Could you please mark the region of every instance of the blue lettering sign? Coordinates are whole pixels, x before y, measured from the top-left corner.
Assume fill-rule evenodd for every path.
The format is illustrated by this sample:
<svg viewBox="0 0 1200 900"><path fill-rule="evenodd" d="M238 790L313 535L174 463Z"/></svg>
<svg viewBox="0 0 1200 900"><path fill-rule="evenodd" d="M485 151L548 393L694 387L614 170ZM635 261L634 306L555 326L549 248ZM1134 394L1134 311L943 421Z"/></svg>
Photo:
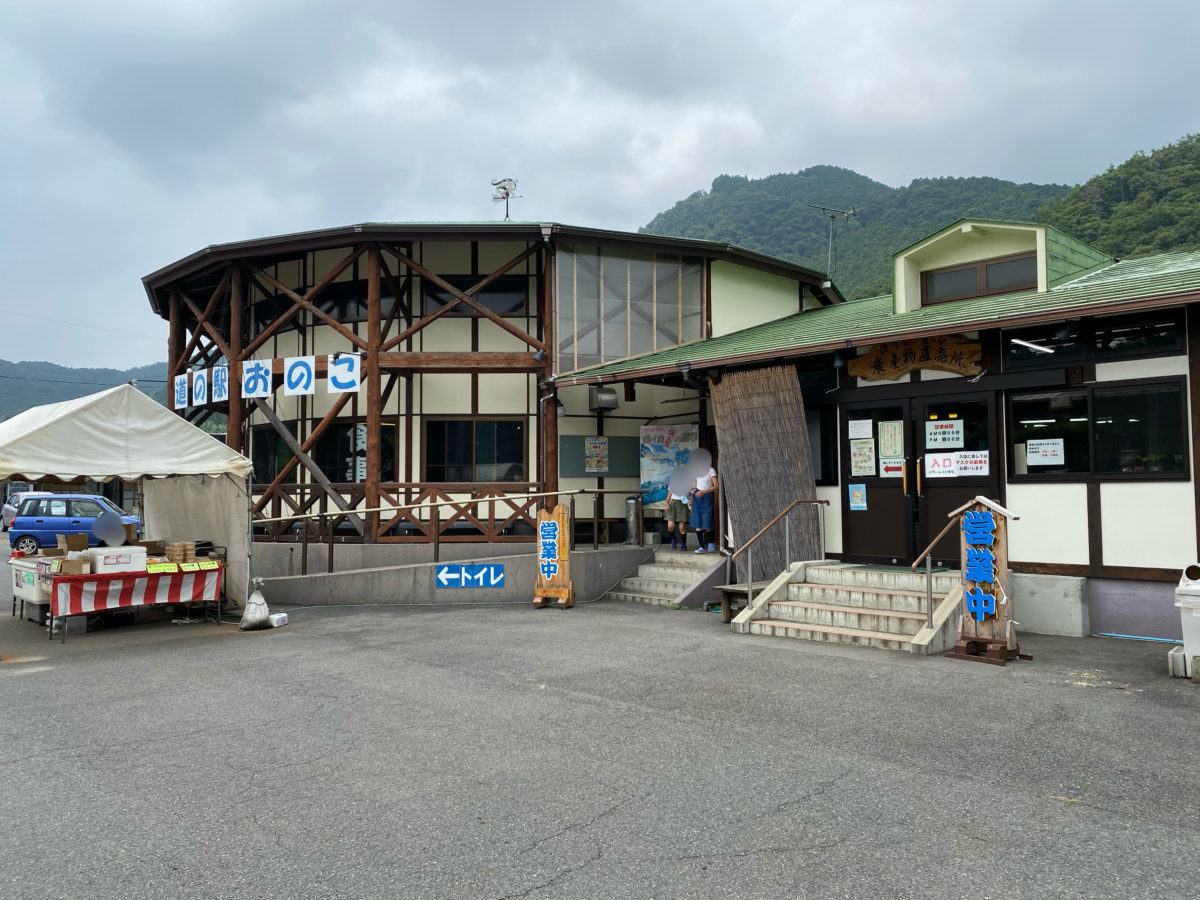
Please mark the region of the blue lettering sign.
<svg viewBox="0 0 1200 900"><path fill-rule="evenodd" d="M361 384L361 361L358 353L336 353L328 355L327 364L327 393L335 393L356 392L360 390Z"/></svg>
<svg viewBox="0 0 1200 900"><path fill-rule="evenodd" d="M993 545L995 524L991 511L969 510L963 513L963 532L967 544L989 546Z"/></svg>
<svg viewBox="0 0 1200 900"><path fill-rule="evenodd" d="M223 366L216 366L211 369L211 384L212 398L213 402L219 403L228 401L229 395L228 367Z"/></svg>
<svg viewBox="0 0 1200 900"><path fill-rule="evenodd" d="M272 384L270 367L262 361L257 360L243 361L242 388L242 398L270 398Z"/></svg>
<svg viewBox="0 0 1200 900"><path fill-rule="evenodd" d="M985 547L967 546L966 551L966 562L963 574L963 580L968 582L989 583L995 583L995 560L993 551Z"/></svg>
<svg viewBox="0 0 1200 900"><path fill-rule="evenodd" d="M435 566L435 588L497 588L505 586L504 564L442 564Z"/></svg>
<svg viewBox="0 0 1200 900"><path fill-rule="evenodd" d="M174 376L173 392L174 394L174 409L182 409L187 407L189 398L188 383L188 376L185 374Z"/></svg>
<svg viewBox="0 0 1200 900"><path fill-rule="evenodd" d="M986 616L995 615L996 609L996 599L994 595L985 593L979 589L975 588L965 592L965 599L966 609L969 615L973 615L977 621L982 622Z"/></svg>
<svg viewBox="0 0 1200 900"><path fill-rule="evenodd" d="M314 393L315 385L315 358L311 356L304 357L286 358L284 366L284 395L306 395Z"/></svg>

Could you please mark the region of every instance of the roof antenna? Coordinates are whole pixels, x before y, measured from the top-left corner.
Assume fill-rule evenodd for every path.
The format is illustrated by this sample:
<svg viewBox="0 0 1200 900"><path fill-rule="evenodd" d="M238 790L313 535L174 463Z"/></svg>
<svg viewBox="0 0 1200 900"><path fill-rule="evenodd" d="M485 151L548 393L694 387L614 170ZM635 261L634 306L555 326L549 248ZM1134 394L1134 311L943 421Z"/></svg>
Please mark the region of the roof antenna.
<svg viewBox="0 0 1200 900"><path fill-rule="evenodd" d="M490 182L495 189L492 198L494 202L499 202L503 201L505 204L505 221L509 221L509 200L515 198L520 198L521 195L516 195L515 192L518 180L510 178L502 178Z"/></svg>
<svg viewBox="0 0 1200 900"><path fill-rule="evenodd" d="M844 210L826 207L815 204L806 204L810 207L821 210L823 214L829 216L830 220L826 273L827 281L821 287L832 287L833 262L832 257L834 230L835 219L840 218L855 217L857 213L854 207Z"/></svg>

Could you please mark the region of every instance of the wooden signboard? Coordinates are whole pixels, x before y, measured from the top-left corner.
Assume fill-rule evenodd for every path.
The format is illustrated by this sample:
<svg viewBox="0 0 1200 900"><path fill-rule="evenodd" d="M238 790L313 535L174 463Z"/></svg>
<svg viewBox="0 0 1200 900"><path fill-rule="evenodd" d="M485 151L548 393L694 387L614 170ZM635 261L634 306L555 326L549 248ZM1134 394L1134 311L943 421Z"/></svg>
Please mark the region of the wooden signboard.
<svg viewBox="0 0 1200 900"><path fill-rule="evenodd" d="M573 584L570 578L568 508L561 503L552 510L539 509L537 519L537 577L534 601L534 607L545 607L552 599L561 608L571 608L574 604Z"/></svg>
<svg viewBox="0 0 1200 900"><path fill-rule="evenodd" d="M1003 507L983 497L977 497L949 515L960 518L961 571L963 595L962 623L959 639L947 656L1002 665L1010 658L1032 658L1020 652L1010 621L1007 546L1007 525L1009 520L1018 518Z"/></svg>
<svg viewBox="0 0 1200 900"><path fill-rule="evenodd" d="M938 336L883 343L875 346L866 354L849 360L847 370L850 375L869 381L875 380L894 379L917 369L932 369L972 377L982 373L980 343L957 336Z"/></svg>

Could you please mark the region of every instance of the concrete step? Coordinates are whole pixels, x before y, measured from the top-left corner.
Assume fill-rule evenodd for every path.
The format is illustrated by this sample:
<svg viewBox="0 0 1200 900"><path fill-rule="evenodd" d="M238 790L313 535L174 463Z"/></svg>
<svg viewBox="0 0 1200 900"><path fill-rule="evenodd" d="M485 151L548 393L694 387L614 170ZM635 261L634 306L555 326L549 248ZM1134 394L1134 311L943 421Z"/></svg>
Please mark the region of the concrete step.
<svg viewBox="0 0 1200 900"><path fill-rule="evenodd" d="M922 612L899 612L833 604L807 602L779 601L768 604L767 616L768 620L805 625L814 625L877 633L884 633L895 636L914 636L926 622L926 615Z"/></svg>
<svg viewBox="0 0 1200 900"><path fill-rule="evenodd" d="M806 567L805 580L809 583L848 585L877 588L890 588L903 591L914 591L924 593L926 585L925 571L913 572L906 569L891 569L879 567L866 567L849 564L811 565ZM935 596L943 596L959 583L960 577L958 572L943 570L933 572L933 591Z"/></svg>
<svg viewBox="0 0 1200 900"><path fill-rule="evenodd" d="M926 605L925 591L907 591L885 588L876 588L854 585L815 584L806 582L788 584L788 599L794 602L824 604L845 607L915 613L923 613ZM935 592L934 601L935 606L942 596Z"/></svg>
<svg viewBox="0 0 1200 900"><path fill-rule="evenodd" d="M662 579L668 581L683 581L694 582L707 573L708 569L695 566L677 565L667 562L643 563L638 569L638 577Z"/></svg>
<svg viewBox="0 0 1200 900"><path fill-rule="evenodd" d="M639 575L627 577L621 580L618 587L623 590L652 596L677 597L693 585L694 581L670 581L662 579L641 577L640 572Z"/></svg>
<svg viewBox="0 0 1200 900"><path fill-rule="evenodd" d="M893 633L810 624L805 624L768 619L750 620L749 626L751 634L791 638L825 642L878 647L899 650L910 650L910 642L902 636Z"/></svg>
<svg viewBox="0 0 1200 900"><path fill-rule="evenodd" d="M667 565L705 571L709 570L725 557L718 553L696 554L694 550L682 551L672 551L668 545L665 549L661 548L657 549L652 564L661 565Z"/></svg>
<svg viewBox="0 0 1200 900"><path fill-rule="evenodd" d="M643 594L632 591L625 591L619 586L605 594L606 599L667 607L677 605L674 598L669 598Z"/></svg>

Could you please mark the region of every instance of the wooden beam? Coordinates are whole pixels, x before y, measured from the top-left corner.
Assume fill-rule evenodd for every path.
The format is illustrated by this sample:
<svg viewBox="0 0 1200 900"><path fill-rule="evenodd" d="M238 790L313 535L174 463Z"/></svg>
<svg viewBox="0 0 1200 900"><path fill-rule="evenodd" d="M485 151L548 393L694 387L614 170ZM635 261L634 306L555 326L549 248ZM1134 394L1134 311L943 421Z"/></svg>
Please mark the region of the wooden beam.
<svg viewBox="0 0 1200 900"><path fill-rule="evenodd" d="M364 524L361 516L350 511L350 507L325 474L302 448L297 439L271 408L260 398L254 398L255 405L272 426L298 460L308 471L314 480L324 491L334 505L345 514L360 537L364 535Z"/></svg>
<svg viewBox="0 0 1200 900"><path fill-rule="evenodd" d="M381 418L383 385L380 376L381 294L380 249L374 244L369 247L367 254L367 343L365 375L367 393L366 414L367 443L366 450L366 489L365 502L367 509L379 508L379 478L381 467ZM373 541L378 539L379 514L371 511L367 516L369 537Z"/></svg>
<svg viewBox="0 0 1200 900"><path fill-rule="evenodd" d="M232 450L241 453L246 444L243 433L244 419L244 406L241 395L241 359L240 355L243 341L242 320L244 300L244 275L238 266L232 264L229 268L231 281L230 288L229 323L230 347L238 356L227 359L229 363L229 399L227 409L227 426L226 443Z"/></svg>
<svg viewBox="0 0 1200 900"><path fill-rule="evenodd" d="M520 372L541 372L544 364L534 361L531 352L481 352L457 351L453 352L396 352L379 354L379 365L386 370L419 368L425 370L464 372L497 371Z"/></svg>
<svg viewBox="0 0 1200 900"><path fill-rule="evenodd" d="M535 349L546 349L539 340L485 307L473 297L476 293L539 251L540 245L534 244L482 279L465 292L457 288L395 248L387 248L396 258L425 279L437 285L455 297L454 301L442 310L448 309L460 302L468 305L482 316ZM399 343L411 331L427 324L426 319L431 321L438 314L432 314L392 340L383 349L389 349Z"/></svg>
<svg viewBox="0 0 1200 900"><path fill-rule="evenodd" d="M317 425L313 429L301 445L303 452L308 453L328 426L333 423L353 395L349 393L343 393ZM260 512L270 500L279 487L299 463L299 458L293 455L285 464L275 478L262 493L253 510L254 514Z"/></svg>
<svg viewBox="0 0 1200 900"><path fill-rule="evenodd" d="M544 363L544 373L538 391L539 420L543 423L543 445L544 471L539 474L543 484L543 490L550 492L559 490L559 436L556 393L554 398L542 400L546 385L554 370L554 354L546 351ZM539 317L545 347L554 347L555 332L554 299L555 258L547 245L542 251L542 291L539 300ZM557 496L546 497L547 507L553 509L557 502ZM602 502L602 494L594 502Z"/></svg>
<svg viewBox="0 0 1200 900"><path fill-rule="evenodd" d="M234 355L218 331L206 322L202 325L205 331L227 359L233 359ZM188 308L196 316L198 321L201 319L200 311L188 296L181 294L179 295L183 302Z"/></svg>
<svg viewBox="0 0 1200 900"><path fill-rule="evenodd" d="M302 304L314 298L330 284L365 251L366 245L358 247L329 271L322 279L307 292L303 299L261 270L250 266L250 270L277 285L293 299L293 304L286 314L271 322L246 348L245 353L248 358L284 324L292 319ZM256 285L263 294L268 296L272 293L256 281Z"/></svg>
<svg viewBox="0 0 1200 900"><path fill-rule="evenodd" d="M318 308L308 299L309 295L314 297L320 292L316 286L303 297L263 270L251 267L255 276L275 288L277 292L293 300L293 305L286 314L273 321L247 348L247 352L252 352L260 346L285 322L293 318L298 309L302 308L332 328L360 349L367 350L366 342L336 319ZM366 248L359 248L360 252Z"/></svg>
<svg viewBox="0 0 1200 900"><path fill-rule="evenodd" d="M183 330L180 294L177 289L172 289L169 299L169 335L168 358L168 378L173 382L173 378L180 373L183 361L184 334ZM169 387L168 394L173 393Z"/></svg>
<svg viewBox="0 0 1200 900"><path fill-rule="evenodd" d="M222 295L227 287L230 275L227 268L216 288L211 295L202 314L197 323L192 336L183 352L184 357L188 357L195 349L203 334L202 326L206 325L216 306L217 301Z"/></svg>

